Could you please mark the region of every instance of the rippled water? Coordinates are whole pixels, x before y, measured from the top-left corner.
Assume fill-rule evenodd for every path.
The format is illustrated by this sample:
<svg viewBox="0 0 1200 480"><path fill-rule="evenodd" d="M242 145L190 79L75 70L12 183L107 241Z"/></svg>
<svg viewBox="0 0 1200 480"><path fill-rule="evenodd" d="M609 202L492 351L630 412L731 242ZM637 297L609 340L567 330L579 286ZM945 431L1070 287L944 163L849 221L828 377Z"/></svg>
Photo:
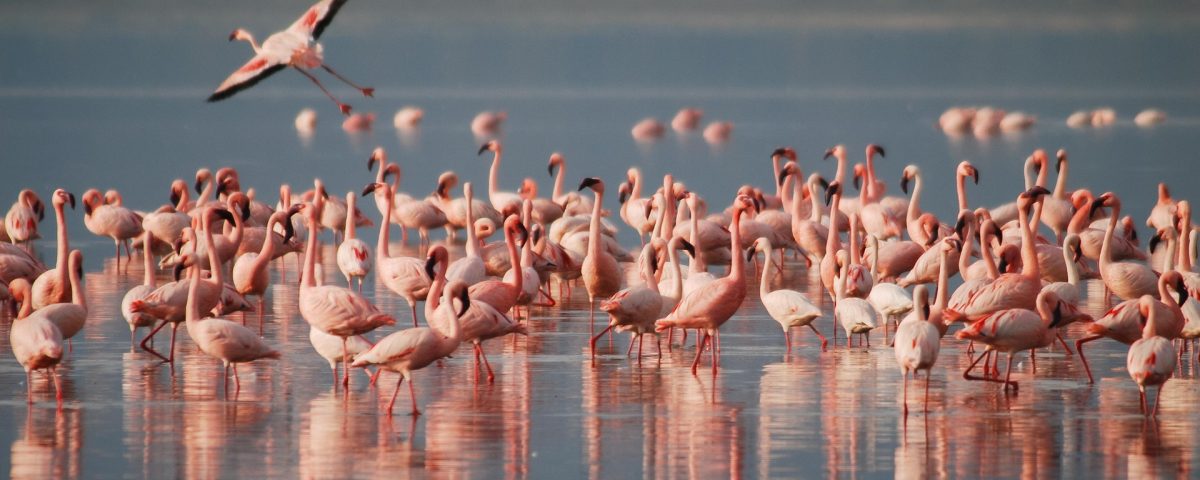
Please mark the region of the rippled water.
<svg viewBox="0 0 1200 480"><path fill-rule="evenodd" d="M982 186L969 190L973 205L1007 202L1020 186L1019 163L1034 147L1065 147L1072 152L1072 185L1119 192L1139 224L1153 200L1153 185L1164 178L1184 199L1197 193L1190 169L1200 121L1200 61L1189 51L1198 39L1195 9L1164 6L1129 12L1097 4L1098 16L1083 20L1068 10L1025 5L1003 12L972 3L940 11L917 5L885 6L877 17L834 4L813 15L771 2L753 2L743 10L716 2L656 7L482 3L447 7L352 1L323 40L332 65L378 89L378 99L345 98L358 109L382 115L373 134L345 135L331 106L299 76L287 71L220 105L200 101L248 53L245 45L224 43L226 32L240 24L263 36L303 7L274 1L266 14L239 4L123 7L0 4L0 162L0 197L12 199L19 188L119 188L130 205L151 210L166 200L169 180L190 177L198 167L238 166L244 182L271 201L280 182L304 186L320 175L334 191L359 190L371 177L362 167L370 148L382 144L405 169L404 190L424 195L442 170L452 169L481 186L487 171L466 124L479 109L506 109L504 187L530 176L549 189L544 160L555 149L567 154L572 181L588 174L617 179L636 164L651 178L669 172L719 205L742 183L770 186L768 151L779 145L796 145L805 171L833 172L818 156L829 144L846 143L856 159L867 141L884 144L889 156L879 167L892 192L904 164L919 163L930 186L923 206L944 218L953 211L950 166L967 157L983 170ZM635 361L624 356L627 338L604 342L596 363L587 361L587 304L581 288L557 308L534 309L528 336L485 345L497 373L495 385L475 380L469 350L415 375L421 418L382 415L396 378L386 373L376 390L357 372L349 394L333 391L327 364L313 352L296 306L295 264L278 263L261 322L266 340L284 353L283 360L244 366L241 392L225 395L218 362L202 355L181 332L180 358L173 370L130 348L118 301L142 277L140 263L119 274L113 266L111 243L88 234L74 210L69 213L72 245L85 250L90 319L61 370L67 403L56 412L51 383L35 376L35 405L26 407L24 374L9 353L7 315L0 322L0 445L11 446L0 467L9 477L373 477L388 476L593 478L846 477L1189 477L1197 468L1196 364L1189 362L1165 388L1157 422L1139 415L1137 390L1124 369L1125 348L1104 340L1088 344L1097 383L1089 386L1079 361L1057 349L1040 351L1036 376L1026 354L1015 363L1019 394L960 378L969 360L955 340L946 340L931 382L929 414L919 413L921 382L910 386L911 416L901 416L901 376L879 332L869 348L834 345L825 353L809 332L799 333L792 355L785 355L779 328L762 310L754 281L742 311L723 328L723 365L718 375L691 375L692 345ZM1037 114L1042 122L1030 132L985 140L947 137L929 127L945 106L987 103ZM654 146L638 146L628 136L632 123L651 114L664 120L685 104L736 124L732 143L713 149L697 137L669 135ZM1071 110L1114 105L1123 120L1110 129L1076 131L1062 125ZM399 137L390 126L390 112L411 102L428 113L420 133ZM832 307L803 267L791 262L780 284L806 293L826 311ZM322 120L314 138L298 139L290 119L303 105L316 107ZM1132 112L1152 105L1169 111L1169 123L1149 131L1131 126ZM368 297L406 321L407 304L369 280ZM1089 312L1099 315L1099 283L1091 282ZM826 314L816 325L831 336L832 318ZM52 258L52 237L36 245ZM403 391L396 412L407 411Z"/></svg>

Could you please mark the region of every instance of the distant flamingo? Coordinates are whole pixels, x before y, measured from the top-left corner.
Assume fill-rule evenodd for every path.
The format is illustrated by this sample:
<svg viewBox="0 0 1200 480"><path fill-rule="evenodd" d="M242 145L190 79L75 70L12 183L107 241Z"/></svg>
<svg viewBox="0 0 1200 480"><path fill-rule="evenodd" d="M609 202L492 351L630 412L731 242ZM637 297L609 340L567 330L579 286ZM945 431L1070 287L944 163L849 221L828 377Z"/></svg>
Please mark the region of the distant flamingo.
<svg viewBox="0 0 1200 480"><path fill-rule="evenodd" d="M92 189L84 193L82 200L85 212L84 222L89 231L96 235L113 239L116 250L116 263L119 271L121 260L121 246L142 233L142 216L124 207L116 205L105 205L98 190ZM127 249L126 257L131 258L132 252Z"/></svg>
<svg viewBox="0 0 1200 480"><path fill-rule="evenodd" d="M369 350L357 356L351 366L360 367L377 364L381 369L395 372L400 375L386 412L390 415L403 380L409 380L413 416L418 416L422 413L417 409L415 390L412 381L412 372L424 368L437 360L448 356L456 350L462 341L462 330L459 319L470 308L471 304L466 285L459 282L454 282L446 286L445 297L448 301L439 303L435 309L435 319L430 320L430 325L448 324L448 331L443 331L430 327L416 327L395 332L382 339ZM461 308L454 313L452 300L456 298L460 300ZM439 298L435 293L428 301L437 302ZM437 319L442 317L448 317L445 323Z"/></svg>
<svg viewBox="0 0 1200 480"><path fill-rule="evenodd" d="M1131 377L1138 385L1141 410L1146 413L1147 406L1145 386L1159 386L1153 409L1148 413L1152 417L1156 416L1163 385L1169 380L1177 366L1177 352L1171 341L1164 337L1159 330L1159 311L1154 306L1155 300L1147 294L1139 299L1138 306L1139 313L1146 321L1142 331L1142 337L1131 345L1127 355L1127 368Z"/></svg>
<svg viewBox="0 0 1200 480"><path fill-rule="evenodd" d="M75 196L61 189L57 189L52 196L52 203L56 213L57 231L57 259L55 268L44 272L37 276L32 285L32 303L35 310L50 304L66 302L71 298L71 287L69 283L68 268L69 242L64 207L69 203L73 209L75 205Z"/></svg>
<svg viewBox="0 0 1200 480"><path fill-rule="evenodd" d="M228 98L241 91L250 88L267 77L287 67L292 67L316 84L339 108L343 114L350 115L351 107L338 101L308 70L320 67L368 97L373 97L374 88L361 87L351 82L324 63L322 46L317 41L346 0L322 0L311 7L295 22L285 30L272 34L259 46L249 32L238 28L229 37L229 41L238 40L248 41L255 52L255 56L221 83L207 101L214 102Z"/></svg>
<svg viewBox="0 0 1200 480"><path fill-rule="evenodd" d="M352 287L353 279L358 279L358 289L361 293L363 278L370 272L373 261L370 247L363 241L356 237L356 227L352 217L348 215L344 230L344 241L338 245L336 256L338 267L346 278L348 287ZM346 203L349 211L354 211L356 203L356 195L352 192L348 192L346 196ZM381 222L386 224L386 219Z"/></svg>
<svg viewBox="0 0 1200 480"><path fill-rule="evenodd" d="M692 373L695 374L706 345L712 346L713 337L717 335L720 327L729 320L742 304L746 296L744 263L739 253L732 261L728 275L701 286L684 297L674 311L656 322L656 331L660 332L673 328L692 328L704 330L699 342L695 359L692 364ZM732 252L742 252L740 224L742 214L755 207L752 199L746 196L739 196L735 202L735 207L730 227ZM719 346L712 349L712 373L716 373L719 363Z"/></svg>
<svg viewBox="0 0 1200 480"><path fill-rule="evenodd" d="M697 108L685 107L679 110L673 118L671 124L673 129L679 133L684 133L688 131L694 130L698 127L699 123L703 116L703 111Z"/></svg>
<svg viewBox="0 0 1200 480"><path fill-rule="evenodd" d="M932 368L939 355L941 335L939 327L942 322L940 316L930 309L928 290L925 285L916 285L913 294L915 306L914 310L917 314L916 320L903 323L897 328L894 346L894 354L904 379L903 399L904 413L908 413L907 400L908 373L912 372L915 379L918 370L926 370L925 397L925 411L928 411L928 388Z"/></svg>
<svg viewBox="0 0 1200 480"><path fill-rule="evenodd" d="M44 205L33 190L25 189L20 191L16 200L5 216L4 229L9 241L15 244L29 241L40 237L38 230L38 223L44 216Z"/></svg>
<svg viewBox="0 0 1200 480"><path fill-rule="evenodd" d="M484 137L496 134L501 128L507 117L506 112L502 112L482 111L473 118L470 127L471 131L478 137Z"/></svg>
<svg viewBox="0 0 1200 480"><path fill-rule="evenodd" d="M57 368L63 357L63 340L61 331L46 317L29 315L24 318L19 318L13 321L9 333L9 342L13 355L26 372L27 400L29 404L33 404L32 381L32 371L49 369L55 386L57 403L61 406L63 398ZM15 300L21 301L25 305L29 305L31 301L28 283L21 279L9 285Z"/></svg>
<svg viewBox="0 0 1200 480"><path fill-rule="evenodd" d="M770 261L772 246L769 239L758 239L753 246L755 250L762 252L769 261L765 261L759 288L760 300L770 316L780 324L785 336L786 353L790 353L792 345L791 338L791 328L796 327L802 327L807 326L820 338L822 351L827 347L827 341L812 323L823 314L821 310L810 302L805 295L794 290L784 289L770 290L770 281L774 276L772 270L774 262Z"/></svg>

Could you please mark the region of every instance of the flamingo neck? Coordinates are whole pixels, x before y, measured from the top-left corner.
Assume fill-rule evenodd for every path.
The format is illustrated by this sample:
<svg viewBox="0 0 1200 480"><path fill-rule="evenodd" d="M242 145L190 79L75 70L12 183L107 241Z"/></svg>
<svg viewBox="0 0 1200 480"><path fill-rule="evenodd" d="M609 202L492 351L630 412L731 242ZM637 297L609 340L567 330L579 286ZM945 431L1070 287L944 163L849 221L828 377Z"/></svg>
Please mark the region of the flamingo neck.
<svg viewBox="0 0 1200 480"><path fill-rule="evenodd" d="M642 193L643 189L643 184L642 175L640 170L634 170L633 179L634 180L631 192L629 198L627 199L627 203L637 199L641 198Z"/></svg>
<svg viewBox="0 0 1200 480"><path fill-rule="evenodd" d="M960 173L956 177L956 186L959 211L967 210L969 209L966 191L966 184L965 180L966 176ZM920 181L918 178L918 186L920 185Z"/></svg>
<svg viewBox="0 0 1200 480"><path fill-rule="evenodd" d="M465 197L466 217L466 241L465 248L466 256L472 258L476 258L480 256L478 251L479 249L478 240L476 235L474 226L473 203L473 197L471 189L465 189L464 193Z"/></svg>
<svg viewBox="0 0 1200 480"><path fill-rule="evenodd" d="M773 168L773 174L772 179L778 179L780 174L781 167L780 166L780 155L772 155L771 159ZM777 181L775 182L776 188L776 196L782 198L783 193L786 189L784 185Z"/></svg>
<svg viewBox="0 0 1200 480"><path fill-rule="evenodd" d="M493 161L492 162L489 173L489 201L495 206L496 206L495 202L498 191L498 173L501 162L501 150L497 149L494 153Z"/></svg>
<svg viewBox="0 0 1200 480"><path fill-rule="evenodd" d="M57 256L55 269L59 276L60 285L65 284L68 280L68 272L67 272L69 252L69 245L66 220L65 219L64 207L61 205L55 205L56 214L57 241Z"/></svg>
<svg viewBox="0 0 1200 480"><path fill-rule="evenodd" d="M389 186L385 186L385 194L386 198L384 210L383 218L380 224L380 231L378 237L376 251L377 259L380 260L390 258L389 247L389 233L394 203L394 190ZM473 225L467 225L469 238L472 234Z"/></svg>
<svg viewBox="0 0 1200 480"><path fill-rule="evenodd" d="M1084 207L1076 210L1069 221L1067 231L1067 233L1072 233L1077 234L1081 233L1090 226L1091 220L1090 209L1086 204Z"/></svg>
<svg viewBox="0 0 1200 480"><path fill-rule="evenodd" d="M668 240L673 233L676 221L676 201L673 189L673 180L668 182L664 182L663 201L663 210L660 216L662 223L662 228L660 233L662 240Z"/></svg>
<svg viewBox="0 0 1200 480"><path fill-rule="evenodd" d="M943 249L940 255L939 270L937 284L937 290L934 305L941 309L945 309L948 304L948 298L949 290L948 286L949 276L949 252ZM959 256L969 256L965 246ZM926 303L928 302L926 295ZM970 236L968 236L969 243Z"/></svg>
<svg viewBox="0 0 1200 480"><path fill-rule="evenodd" d="M518 256L518 252L514 236L511 228L505 228L505 240L510 260L511 268L514 273L512 285L518 293L523 290L523 278L524 276L520 261L524 259ZM594 238L589 243L589 251L593 242L597 243L600 241ZM528 239L525 244L529 244Z"/></svg>
<svg viewBox="0 0 1200 480"><path fill-rule="evenodd" d="M768 243L764 245L762 250L765 256L764 267L760 281L759 291L760 295L760 298L764 298L771 292L769 283L773 272L774 263L772 259L773 248ZM734 257L739 257L740 257L740 253L735 253ZM734 261L739 260L735 258Z"/></svg>
<svg viewBox="0 0 1200 480"><path fill-rule="evenodd" d="M668 257L674 275L671 288L672 286L671 297L678 299L682 297L683 282L680 261L678 255L678 242L674 240L668 244Z"/></svg>
<svg viewBox="0 0 1200 480"><path fill-rule="evenodd" d="M1102 244L1100 255L1100 263L1102 268L1113 262L1112 253L1112 242L1116 226L1119 220L1121 207L1119 201L1111 207L1110 220L1106 228Z"/></svg>
<svg viewBox="0 0 1200 480"><path fill-rule="evenodd" d="M565 179L566 162L564 161L559 163L558 170L555 176L552 201L559 202L563 197L563 187Z"/></svg>
<svg viewBox="0 0 1200 480"><path fill-rule="evenodd" d="M849 243L851 262L855 264L861 264L861 254L859 248L859 220L860 218L858 214L850 216L850 228L848 241Z"/></svg>
<svg viewBox="0 0 1200 480"><path fill-rule="evenodd" d="M1027 209L1022 209L1018 215L1018 221L1022 237L1021 253L1023 265L1022 268L1022 275L1028 278L1037 279L1040 277L1040 271L1038 263L1034 241L1033 228L1028 217L1029 213Z"/></svg>
<svg viewBox="0 0 1200 480"><path fill-rule="evenodd" d="M592 215L589 222L589 240L587 254L588 256L599 255L601 250L600 245L601 241L600 237L601 233L601 211L603 194L602 191L595 191L595 198ZM516 258L515 253L512 258Z"/></svg>
<svg viewBox="0 0 1200 480"><path fill-rule="evenodd" d="M794 182L793 176L788 175L782 184L776 183L777 198L779 198L782 209L786 212L789 212L794 207L792 199L793 195L792 184L798 184L798 182Z"/></svg>
<svg viewBox="0 0 1200 480"><path fill-rule="evenodd" d="M1167 272L1175 269L1176 265L1177 249L1177 239L1173 236L1166 239L1166 253L1162 260L1162 268L1161 272Z"/></svg>
<svg viewBox="0 0 1200 480"><path fill-rule="evenodd" d="M214 180L211 178L209 178L206 184L197 198L195 205L197 207L201 206L207 203L211 199L213 192L214 184Z"/></svg>
<svg viewBox="0 0 1200 480"><path fill-rule="evenodd" d="M864 186L864 190L868 190L868 197L875 200L879 199L882 195L880 187L876 182L877 180L874 161L874 155L868 155L866 161L867 166L866 175L866 185Z"/></svg>
<svg viewBox="0 0 1200 480"><path fill-rule="evenodd" d="M826 239L826 255L830 255L836 252L840 247L840 240L837 226L837 222L840 211L840 202L841 194L836 192L833 196L830 208L830 218L827 238Z"/></svg>
<svg viewBox="0 0 1200 480"><path fill-rule="evenodd" d="M223 267L216 251L215 244L211 230L211 222L205 219L204 232L204 237L208 258L212 272L212 282L219 286L224 284ZM234 215L235 221L239 216L235 213Z"/></svg>
<svg viewBox="0 0 1200 480"><path fill-rule="evenodd" d="M743 252L741 239L740 228L741 217L743 213L743 208L739 207L734 209L733 217L730 229L731 239L731 265L729 275L730 278L740 283L744 282L745 275L744 268L745 261L741 256ZM768 256L767 263L772 260Z"/></svg>
<svg viewBox="0 0 1200 480"><path fill-rule="evenodd" d="M84 289L80 284L81 283L80 272L82 266L78 264L79 260L76 260L72 262L73 264L71 269L70 267L69 279L71 286L72 303L84 308L86 311L87 305Z"/></svg>
<svg viewBox="0 0 1200 480"><path fill-rule="evenodd" d="M695 209L695 201L689 201L688 205L691 212L691 224L690 241L696 250L696 255L693 255L689 265L689 273L696 273L703 272L707 270L706 266L700 256L701 246L699 242L699 234L698 230L699 226L698 213Z"/></svg>
<svg viewBox="0 0 1200 480"><path fill-rule="evenodd" d="M1028 157L1023 166L1024 189L1027 190L1031 189L1034 185L1034 180L1031 175L1035 161L1032 156Z"/></svg>
<svg viewBox="0 0 1200 480"><path fill-rule="evenodd" d="M798 181L798 177L792 182L791 195L789 199L791 207L790 212L793 226L799 224L803 219L801 216L801 211L803 203L803 182Z"/></svg>
<svg viewBox="0 0 1200 480"><path fill-rule="evenodd" d="M437 265L434 267L435 275L431 282L429 290L426 299L425 312L427 318L431 318L431 314L437 310L442 305L443 295L446 283L445 268L438 268L443 265Z"/></svg>
<svg viewBox="0 0 1200 480"><path fill-rule="evenodd" d="M1053 191L1053 197L1057 199L1063 200L1067 198L1067 183L1069 166L1069 162L1065 158L1060 162L1058 174L1055 187Z"/></svg>
<svg viewBox="0 0 1200 480"><path fill-rule="evenodd" d="M879 242L878 238L872 235L869 238L870 247L872 248L872 259L870 268L870 272L873 278L879 278L878 268L879 256Z"/></svg>
<svg viewBox="0 0 1200 480"><path fill-rule="evenodd" d="M179 199L175 205L175 210L178 212L185 212L190 202L190 193L187 187L185 185L180 194Z"/></svg>
<svg viewBox="0 0 1200 480"><path fill-rule="evenodd" d="M144 272L143 285L153 288L156 286L156 281L153 260L153 254L151 249L152 235L149 230L145 230L143 234L143 262Z"/></svg>
<svg viewBox="0 0 1200 480"><path fill-rule="evenodd" d="M342 241L356 239L355 219L356 201L355 195L351 194L346 196L347 213L344 228L344 237Z"/></svg>
<svg viewBox="0 0 1200 480"><path fill-rule="evenodd" d="M844 153L836 154L837 163L837 167L835 177L835 181L839 183L839 184L843 184L847 162Z"/></svg>
<svg viewBox="0 0 1200 480"><path fill-rule="evenodd" d="M969 268L974 246L974 222L967 222L966 229L966 233L962 241L962 245L958 261L959 271L965 275ZM939 289L938 294L940 295L941 291L940 278L939 280ZM981 244L984 240L981 237Z"/></svg>
<svg viewBox="0 0 1200 480"><path fill-rule="evenodd" d="M1045 188L1047 184L1048 178L1048 162L1044 161L1038 161L1039 167L1036 181L1036 185Z"/></svg>
<svg viewBox="0 0 1200 480"><path fill-rule="evenodd" d="M301 287L316 287L315 270L316 252L318 245L316 222L315 218L306 218L308 233L303 270L301 275ZM386 234L382 234L381 244L386 245ZM387 222L383 222L382 230L386 231L387 227ZM381 259L386 258L386 254L382 254L377 258Z"/></svg>
<svg viewBox="0 0 1200 480"><path fill-rule="evenodd" d="M981 235L980 248L981 250L980 255L987 269L988 277L993 280L999 277L1000 273L992 253L991 248L990 235Z"/></svg>
<svg viewBox="0 0 1200 480"><path fill-rule="evenodd" d="M261 271L266 268L273 257L275 248L274 234L274 227L281 221L273 216L268 221L265 230L265 236L263 245L260 250L259 254L254 259L252 265L255 272Z"/></svg>
<svg viewBox="0 0 1200 480"><path fill-rule="evenodd" d="M200 275L200 270L197 264L190 269L189 276L190 280L185 308L185 322L189 325L201 318L197 296L198 298Z"/></svg>
<svg viewBox="0 0 1200 480"><path fill-rule="evenodd" d="M922 176L918 173L914 175L914 186L912 196L910 200L906 214L906 224L910 225L915 224L917 219L920 214L920 201L923 185ZM961 189L962 185L960 176L960 209L962 204L962 196Z"/></svg>

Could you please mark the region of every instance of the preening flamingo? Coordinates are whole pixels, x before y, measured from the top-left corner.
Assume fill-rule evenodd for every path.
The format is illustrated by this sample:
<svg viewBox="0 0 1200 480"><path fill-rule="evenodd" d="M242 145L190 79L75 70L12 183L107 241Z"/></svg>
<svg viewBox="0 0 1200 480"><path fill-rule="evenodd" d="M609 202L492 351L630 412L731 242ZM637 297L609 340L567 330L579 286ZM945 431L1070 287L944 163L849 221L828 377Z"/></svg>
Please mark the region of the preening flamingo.
<svg viewBox="0 0 1200 480"><path fill-rule="evenodd" d="M17 201L11 206L5 217L4 230L8 240L13 244L25 242L39 238L38 224L44 217L44 205L34 191L29 189L24 189L19 192Z"/></svg>
<svg viewBox="0 0 1200 480"><path fill-rule="evenodd" d="M361 87L348 80L324 63L323 48L317 41L347 0L322 0L311 7L295 22L286 29L272 34L259 46L249 32L239 28L229 35L229 41L240 40L249 42L255 53L254 57L228 77L221 84L208 98L208 102L220 101L251 87L267 77L287 67L292 67L317 85L339 108L343 114L349 115L352 107L342 103L327 90L308 70L320 67L368 97L373 97L374 88Z"/></svg>
<svg viewBox="0 0 1200 480"><path fill-rule="evenodd" d="M57 368L63 357L63 339L61 331L45 316L28 315L13 321L9 333L9 341L13 355L25 370L27 387L27 402L33 404L32 371L50 369L55 389L57 402L61 406L63 398ZM23 303L22 311L27 313L27 308L31 303L29 284L21 278L9 285L15 299Z"/></svg>

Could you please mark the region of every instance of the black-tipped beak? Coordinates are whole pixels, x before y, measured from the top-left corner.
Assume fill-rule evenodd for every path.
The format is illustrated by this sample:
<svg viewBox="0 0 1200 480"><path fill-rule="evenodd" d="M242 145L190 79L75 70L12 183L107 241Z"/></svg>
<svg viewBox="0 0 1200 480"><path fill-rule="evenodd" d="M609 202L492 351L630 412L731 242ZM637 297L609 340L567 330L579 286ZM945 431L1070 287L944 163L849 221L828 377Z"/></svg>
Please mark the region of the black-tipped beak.
<svg viewBox="0 0 1200 480"><path fill-rule="evenodd" d="M194 184L194 190L195 190L197 194L202 193L203 181L201 178L197 178Z"/></svg>
<svg viewBox="0 0 1200 480"><path fill-rule="evenodd" d="M834 155L834 148L830 148L825 151L823 156L823 160L827 160L828 159Z"/></svg>
<svg viewBox="0 0 1200 480"><path fill-rule="evenodd" d="M1062 302L1061 300L1057 302L1053 311L1052 320L1051 324L1048 326L1051 328L1055 328L1062 323L1063 318L1062 309Z"/></svg>
<svg viewBox="0 0 1200 480"><path fill-rule="evenodd" d="M619 204L624 204L627 200L629 196L628 192L624 190L623 190L619 192L618 197Z"/></svg>
<svg viewBox="0 0 1200 480"><path fill-rule="evenodd" d="M881 146L873 144L868 145L868 149L877 154L881 157L885 158L886 154L884 148Z"/></svg>
<svg viewBox="0 0 1200 480"><path fill-rule="evenodd" d="M517 225L518 241L523 245L529 238L529 232L527 228L522 224L518 223Z"/></svg>
<svg viewBox="0 0 1200 480"><path fill-rule="evenodd" d="M89 215L91 214L93 210L91 204L85 202L83 206L84 207L85 215ZM72 209L74 209L74 207L72 204Z"/></svg>
<svg viewBox="0 0 1200 480"><path fill-rule="evenodd" d="M862 188L862 181L860 176L854 176L853 180L853 184L856 190L861 190Z"/></svg>
<svg viewBox="0 0 1200 480"><path fill-rule="evenodd" d="M1051 192L1044 187L1039 186L1035 186L1029 189L1026 193L1032 197L1036 200L1039 197L1051 193Z"/></svg>
<svg viewBox="0 0 1200 480"><path fill-rule="evenodd" d="M601 182L599 179L594 177L588 177L583 180L579 186L578 191L582 191L585 188L589 188Z"/></svg>
<svg viewBox="0 0 1200 480"><path fill-rule="evenodd" d="M771 157L773 158L782 156L786 154L786 148L780 147L781 148L777 148L772 152Z"/></svg>
<svg viewBox="0 0 1200 480"><path fill-rule="evenodd" d="M233 41L235 40L237 35L237 31L236 30L232 32L231 32L228 37L228 41L232 42Z"/></svg>
<svg viewBox="0 0 1200 480"><path fill-rule="evenodd" d="M45 216L45 207L43 203L39 200L34 203L34 207L36 212L38 216L39 222L44 220Z"/></svg>
<svg viewBox="0 0 1200 480"><path fill-rule="evenodd" d="M954 227L954 230L959 238L962 239L964 238L963 230L965 229L966 225L966 216L959 216Z"/></svg>
<svg viewBox="0 0 1200 480"><path fill-rule="evenodd" d="M696 251L694 245L687 241L681 239L681 244L684 250L687 251L690 256L694 258L696 255Z"/></svg>
<svg viewBox="0 0 1200 480"><path fill-rule="evenodd" d="M1078 262L1083 257L1083 253L1080 244L1075 244L1077 245L1072 246L1072 251L1074 252L1074 256L1073 261Z"/></svg>
<svg viewBox="0 0 1200 480"><path fill-rule="evenodd" d="M998 266L998 270L1000 274L1006 273L1008 265L1008 263L1006 259L1002 257L999 261Z"/></svg>
<svg viewBox="0 0 1200 480"><path fill-rule="evenodd" d="M174 265L172 275L173 273L173 278L177 283L181 279L182 273L186 267L182 260Z"/></svg>
<svg viewBox="0 0 1200 480"><path fill-rule="evenodd" d="M746 262L749 262L753 260L755 256L756 252L755 248L751 247L751 248L747 249L746 254L746 259L745 257Z"/></svg>
<svg viewBox="0 0 1200 480"><path fill-rule="evenodd" d="M459 317L461 317L469 310L471 302L468 289L464 288L460 292L459 298L462 306L458 314Z"/></svg>
<svg viewBox="0 0 1200 480"><path fill-rule="evenodd" d="M1188 291L1185 282L1181 276L1175 285L1178 295L1177 303L1182 307L1188 296Z"/></svg>
<svg viewBox="0 0 1200 480"><path fill-rule="evenodd" d="M556 168L554 163L550 163L547 167L547 171L548 171L550 177L554 177Z"/></svg>
<svg viewBox="0 0 1200 480"><path fill-rule="evenodd" d="M240 207L241 211L241 220L246 221L250 218L251 210L249 202L248 201L245 205Z"/></svg>
<svg viewBox="0 0 1200 480"><path fill-rule="evenodd" d="M424 270L428 277L428 278L432 279L436 276L434 268L437 263L437 258L431 254L427 259L424 266Z"/></svg>
<svg viewBox="0 0 1200 480"><path fill-rule="evenodd" d="M780 173L777 180L777 185L783 186L785 180L790 173L785 169L780 171Z"/></svg>
<svg viewBox="0 0 1200 480"><path fill-rule="evenodd" d="M69 204L73 211L76 207L76 198L74 194L69 192L67 192Z"/></svg>
<svg viewBox="0 0 1200 480"><path fill-rule="evenodd" d="M215 214L226 221L233 223L235 220L233 214L227 210L223 209L214 209Z"/></svg>
<svg viewBox="0 0 1200 480"><path fill-rule="evenodd" d="M177 191L173 189L171 193L169 198L172 206L177 206L181 198L181 196Z"/></svg>
<svg viewBox="0 0 1200 480"><path fill-rule="evenodd" d="M1163 239L1162 236L1164 232L1160 231L1155 233L1150 239L1148 244L1150 253L1154 253L1159 245Z"/></svg>
<svg viewBox="0 0 1200 480"><path fill-rule="evenodd" d="M900 185L902 190L905 194L909 194L909 179L910 179L908 175L903 175L901 179Z"/></svg>
<svg viewBox="0 0 1200 480"><path fill-rule="evenodd" d="M373 154L368 158L367 163L368 172L373 171L375 165L378 161L378 160L375 154Z"/></svg>
<svg viewBox="0 0 1200 480"><path fill-rule="evenodd" d="M826 188L825 195L825 202L826 206L830 206L831 201L835 194L839 194L841 189L839 183L835 181Z"/></svg>
<svg viewBox="0 0 1200 480"><path fill-rule="evenodd" d="M974 167L972 167L972 175L974 183L974 184L978 185L980 181L980 172L978 168Z"/></svg>
<svg viewBox="0 0 1200 480"><path fill-rule="evenodd" d="M486 151L488 150L489 144L487 143L483 143L478 150L477 155L481 155Z"/></svg>
<svg viewBox="0 0 1200 480"><path fill-rule="evenodd" d="M366 185L362 191L361 196L365 197L375 191L379 187L379 183L371 183Z"/></svg>
<svg viewBox="0 0 1200 480"><path fill-rule="evenodd" d="M219 197L227 192L226 191L226 184L225 182L221 182L217 184L216 191L216 195Z"/></svg>
<svg viewBox="0 0 1200 480"><path fill-rule="evenodd" d="M294 227L291 221L291 216L294 215L294 212L289 212L288 219L282 223L284 229L283 244L288 244L295 235Z"/></svg>
<svg viewBox="0 0 1200 480"><path fill-rule="evenodd" d="M1095 216L1096 211L1103 207L1104 201L1101 197L1092 201L1089 210L1089 217Z"/></svg>
<svg viewBox="0 0 1200 480"><path fill-rule="evenodd" d="M830 184L829 183L824 177L818 176L817 179L819 185L824 189L828 189L828 188Z"/></svg>

